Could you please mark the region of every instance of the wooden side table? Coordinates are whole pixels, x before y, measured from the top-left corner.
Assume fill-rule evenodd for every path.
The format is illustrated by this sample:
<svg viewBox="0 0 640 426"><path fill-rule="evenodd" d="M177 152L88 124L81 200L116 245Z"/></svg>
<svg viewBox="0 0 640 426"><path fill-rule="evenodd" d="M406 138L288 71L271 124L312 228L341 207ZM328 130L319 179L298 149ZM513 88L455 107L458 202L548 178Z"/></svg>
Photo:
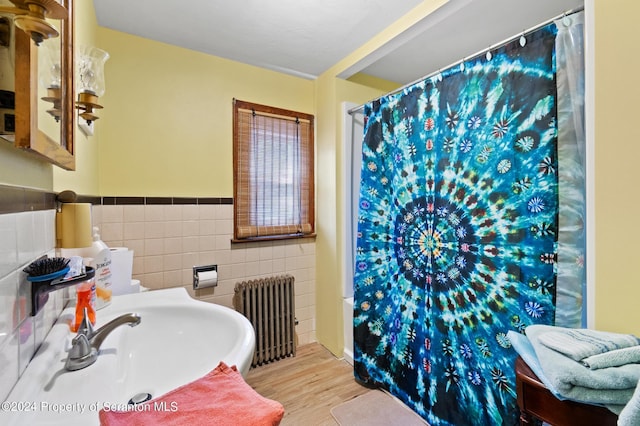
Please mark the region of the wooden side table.
<svg viewBox="0 0 640 426"><path fill-rule="evenodd" d="M542 384L538 378L523 360L519 356L515 362L517 398L517 403L520 409L520 422L521 426L534 424L533 418L537 418L554 426L617 426L617 415L603 407L571 401L559 400Z"/></svg>

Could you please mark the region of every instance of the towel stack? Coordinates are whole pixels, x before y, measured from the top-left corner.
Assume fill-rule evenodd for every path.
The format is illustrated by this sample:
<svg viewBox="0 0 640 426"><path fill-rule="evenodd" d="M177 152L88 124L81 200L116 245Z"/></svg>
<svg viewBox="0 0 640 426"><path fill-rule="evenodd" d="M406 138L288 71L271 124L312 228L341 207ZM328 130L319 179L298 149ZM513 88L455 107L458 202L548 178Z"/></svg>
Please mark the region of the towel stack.
<svg viewBox="0 0 640 426"><path fill-rule="evenodd" d="M640 340L634 335L610 333L586 329L573 329L542 325L533 325L526 328L526 337L510 330L508 336L514 348L550 391L560 399L568 399L580 402L606 406L610 410L619 415L619 426L640 425L640 345Z"/></svg>
<svg viewBox="0 0 640 426"><path fill-rule="evenodd" d="M543 332L538 333L538 339L541 344L583 364L593 370L602 368L615 367L640 362L640 341L634 335L612 333L583 329L570 329L555 327L549 332L547 326L530 326L534 329L541 327ZM527 335L530 331L528 328Z"/></svg>

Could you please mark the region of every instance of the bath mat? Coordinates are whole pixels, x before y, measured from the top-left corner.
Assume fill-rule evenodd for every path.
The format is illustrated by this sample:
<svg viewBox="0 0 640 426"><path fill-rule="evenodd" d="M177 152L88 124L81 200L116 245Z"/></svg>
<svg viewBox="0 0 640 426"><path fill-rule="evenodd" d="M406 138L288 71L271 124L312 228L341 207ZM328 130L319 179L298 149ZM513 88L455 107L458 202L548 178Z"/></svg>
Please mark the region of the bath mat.
<svg viewBox="0 0 640 426"><path fill-rule="evenodd" d="M423 426L427 424L424 420L396 398L380 390L372 390L351 400L332 408L331 413L340 426L386 426L394 424L406 426Z"/></svg>

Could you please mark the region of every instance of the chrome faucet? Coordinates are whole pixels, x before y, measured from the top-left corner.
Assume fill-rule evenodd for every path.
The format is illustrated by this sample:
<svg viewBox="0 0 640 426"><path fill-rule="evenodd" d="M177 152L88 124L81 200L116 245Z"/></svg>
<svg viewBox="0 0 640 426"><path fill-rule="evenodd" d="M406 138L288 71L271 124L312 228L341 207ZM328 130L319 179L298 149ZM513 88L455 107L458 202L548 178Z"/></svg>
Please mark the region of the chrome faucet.
<svg viewBox="0 0 640 426"><path fill-rule="evenodd" d="M138 314L134 313L123 314L109 322L97 330L93 330L91 324L88 319L86 308L85 309L83 321L76 335L72 341L72 346L70 350L65 364L65 368L70 371L74 371L82 369L94 363L97 359L100 347L107 336L115 329L121 325L127 324L132 327L140 324L141 318Z"/></svg>

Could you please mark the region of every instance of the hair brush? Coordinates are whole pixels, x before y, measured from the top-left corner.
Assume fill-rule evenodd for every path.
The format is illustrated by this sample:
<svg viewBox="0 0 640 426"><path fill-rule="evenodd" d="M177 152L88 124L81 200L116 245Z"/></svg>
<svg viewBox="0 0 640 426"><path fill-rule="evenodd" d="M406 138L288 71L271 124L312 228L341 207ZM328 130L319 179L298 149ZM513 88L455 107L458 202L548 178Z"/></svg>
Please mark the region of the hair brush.
<svg viewBox="0 0 640 426"><path fill-rule="evenodd" d="M33 262L23 269L23 272L27 273L29 281L41 281L49 279L53 279L63 275L69 270L67 266L70 260L62 257L55 257L51 258L47 257L41 257Z"/></svg>

